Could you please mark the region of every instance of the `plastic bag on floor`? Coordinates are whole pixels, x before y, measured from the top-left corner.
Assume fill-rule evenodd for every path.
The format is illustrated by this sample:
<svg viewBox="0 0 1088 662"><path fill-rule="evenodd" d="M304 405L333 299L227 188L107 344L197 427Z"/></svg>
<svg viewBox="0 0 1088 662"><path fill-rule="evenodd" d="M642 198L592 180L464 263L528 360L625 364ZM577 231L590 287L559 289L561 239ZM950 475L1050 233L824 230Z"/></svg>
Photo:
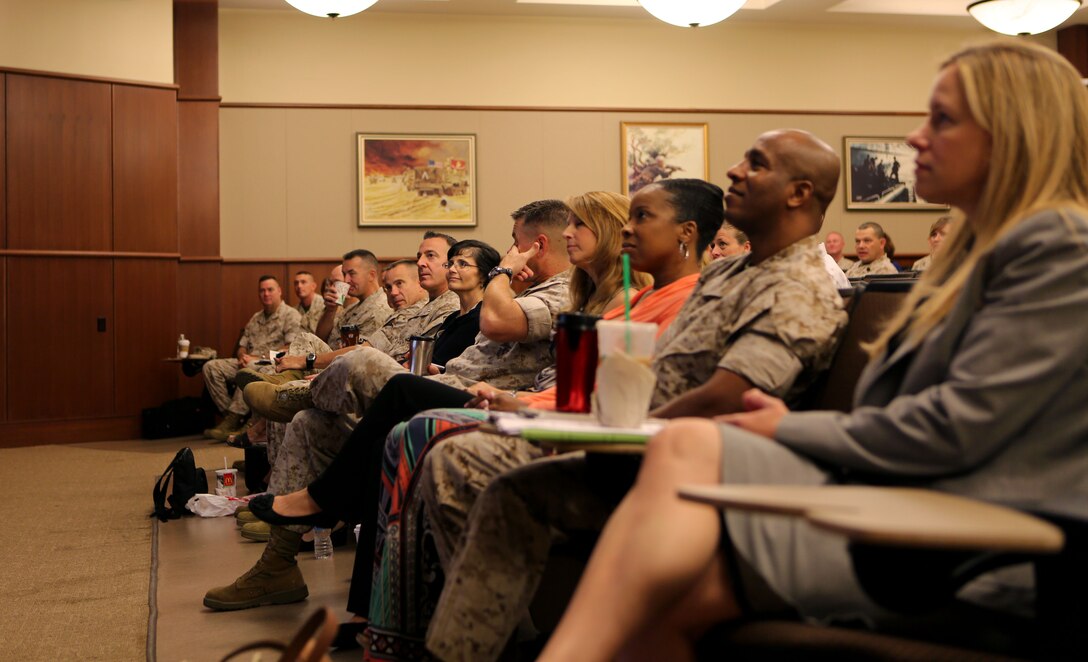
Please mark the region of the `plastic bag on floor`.
<svg viewBox="0 0 1088 662"><path fill-rule="evenodd" d="M255 494L239 497L222 496L213 494L197 494L186 503L186 509L202 517L217 517L234 515L237 510L259 494Z"/></svg>

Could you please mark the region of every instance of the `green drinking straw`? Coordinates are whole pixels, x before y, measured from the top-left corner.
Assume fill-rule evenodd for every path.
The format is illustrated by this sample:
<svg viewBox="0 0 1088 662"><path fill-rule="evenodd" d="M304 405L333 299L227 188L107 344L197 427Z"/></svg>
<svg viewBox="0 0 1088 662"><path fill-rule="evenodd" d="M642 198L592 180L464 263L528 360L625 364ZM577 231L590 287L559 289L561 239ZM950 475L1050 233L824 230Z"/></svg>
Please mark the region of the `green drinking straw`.
<svg viewBox="0 0 1088 662"><path fill-rule="evenodd" d="M624 293L625 319L627 323L625 327L625 341L627 354L631 354L631 333L630 329L631 313L630 288L631 286L631 273L629 255L623 252L622 257L623 285Z"/></svg>

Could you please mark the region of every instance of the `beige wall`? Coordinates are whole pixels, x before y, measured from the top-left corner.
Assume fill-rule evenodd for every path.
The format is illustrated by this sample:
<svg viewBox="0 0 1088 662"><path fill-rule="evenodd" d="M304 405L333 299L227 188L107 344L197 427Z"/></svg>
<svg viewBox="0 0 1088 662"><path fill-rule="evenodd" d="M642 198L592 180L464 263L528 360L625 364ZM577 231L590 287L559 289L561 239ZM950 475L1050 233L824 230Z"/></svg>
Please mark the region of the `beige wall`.
<svg viewBox="0 0 1088 662"><path fill-rule="evenodd" d="M592 112L224 108L221 112L221 253L227 257L313 257L337 255L349 247L366 247L383 256L412 255L422 229L360 229L356 227L355 132L475 133L478 137L478 229L454 231L457 237L476 237L503 248L509 244L509 212L531 199L566 196L594 189L620 189L619 130L620 121L708 122L710 141L710 180L725 185L727 171L760 131L786 126L809 129L840 149L843 136L902 136L921 120L912 116L624 112L620 108L678 108L920 112L938 62L964 44L990 37L983 29L913 31L893 28L726 23L699 31L676 30L652 20L574 20L382 14L372 12L333 22L288 12L225 10L220 12L220 82L224 102L298 104L377 104L603 108ZM840 188L824 226L850 236L859 222L876 219L888 228L901 253L926 252L925 233L937 213L845 212Z"/></svg>
<svg viewBox="0 0 1088 662"><path fill-rule="evenodd" d="M562 198L589 190L619 190L621 181L619 137L620 121L656 121L707 122L709 126L710 180L722 186L727 182L726 172L761 131L787 126L809 129L838 148L844 135L902 136L921 120L917 117L723 114L661 114L608 112L424 111L325 109L266 109L228 108L221 110L221 221L222 255L229 257L317 257L337 255L352 247L365 247L384 257L413 254L423 229L357 228L355 133L360 131L463 133L477 134L479 228L450 230L458 238L478 237L500 248L509 246L509 212L530 200L547 197ZM853 227L865 220L878 220L893 234L900 252L925 252L925 233L936 212L846 212L843 206L841 190L829 211L825 226L852 237Z"/></svg>
<svg viewBox="0 0 1088 662"><path fill-rule="evenodd" d="M937 63L967 42L992 34L981 28L916 31L894 27L768 24L729 21L697 31L674 28L652 19L620 20L411 15L370 12L332 22L289 11L222 10L220 14L220 88L224 101L378 104L513 105L560 107L724 108L810 110L869 110L898 111L919 109Z"/></svg>
<svg viewBox="0 0 1088 662"><path fill-rule="evenodd" d="M172 0L0 0L0 66L16 68L162 83L173 83Z"/></svg>

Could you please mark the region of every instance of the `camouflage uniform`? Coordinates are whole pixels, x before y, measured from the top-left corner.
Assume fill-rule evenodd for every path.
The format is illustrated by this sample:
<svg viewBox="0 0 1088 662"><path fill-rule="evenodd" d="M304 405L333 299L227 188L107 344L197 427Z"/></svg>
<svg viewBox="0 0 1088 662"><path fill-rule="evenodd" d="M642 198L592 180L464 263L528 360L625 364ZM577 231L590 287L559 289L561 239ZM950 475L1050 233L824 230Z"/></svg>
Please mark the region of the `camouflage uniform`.
<svg viewBox="0 0 1088 662"><path fill-rule="evenodd" d="M433 336L447 316L460 308L460 301L455 292L448 290L434 299L412 305L397 312L404 312L404 318L400 325L394 328L388 323L372 335L365 336L366 341L373 347L401 362L406 360L409 350L409 338L414 335Z"/></svg>
<svg viewBox="0 0 1088 662"><path fill-rule="evenodd" d="M249 354L266 358L269 351L288 345L295 340L299 332L300 314L282 301L278 309L270 315L265 315L263 311L254 314L246 325L239 345ZM239 363L235 358L210 360L202 368L206 386L219 411L245 415L250 411L242 398L241 389L236 389L231 395L228 386L232 385L240 367ZM261 371L273 370L272 366L262 366Z"/></svg>
<svg viewBox="0 0 1088 662"><path fill-rule="evenodd" d="M524 440L477 432L458 436L431 448L417 482L448 579L428 633L427 647L445 660L496 659L536 591L555 532L597 530L619 499L585 477L584 455L572 455L538 461L500 476L496 472L520 466L543 453ZM749 266L750 254L715 261L702 272L699 283L667 331L658 339L653 367L658 379L652 404L654 408L709 380L718 367L734 372L766 391L785 399L797 395L828 364L846 320L838 294L826 274L815 237L791 245L758 265Z"/></svg>
<svg viewBox="0 0 1088 662"><path fill-rule="evenodd" d="M932 262L932 255L927 255L915 261L912 267L912 271L920 272L926 270L931 266Z"/></svg>
<svg viewBox="0 0 1088 662"><path fill-rule="evenodd" d="M360 337L366 337L380 329L393 314L393 309L389 307L384 291L380 289L368 297L361 299L351 306L338 312L327 344L335 350L343 347L340 337L339 330L341 326L352 325L358 325Z"/></svg>
<svg viewBox="0 0 1088 662"><path fill-rule="evenodd" d="M456 388L466 388L481 380L503 390L526 389L533 385L537 373L554 362L551 345L551 339L554 323L559 313L570 306L569 284L571 275L569 269L529 288L513 299L522 309L528 322L527 339L516 342L497 343L479 335L476 344L468 348L458 357L447 362L445 373L435 377L440 381Z"/></svg>
<svg viewBox="0 0 1088 662"><path fill-rule="evenodd" d="M306 458L310 444L325 448L341 448L355 425L344 427L339 421L358 421L372 400L392 376L406 371L396 360L372 347L363 347L339 357L310 382L310 393L316 408L300 411L288 425L280 453L287 463L302 466L301 470L282 469L301 475L309 465ZM492 375L497 371L482 363L488 355L518 367L516 385L499 388L513 388L528 386L541 365L537 362L551 358L549 348L552 322L559 311L569 305L569 274L565 272L523 292L517 299L529 322L529 343L494 343L480 336L474 348L485 347L477 352L475 360L460 363L457 375L449 375L451 362L447 364L447 374L431 377L455 387L483 379L472 375ZM283 494L270 484L269 490L276 494Z"/></svg>
<svg viewBox="0 0 1088 662"><path fill-rule="evenodd" d="M835 342L847 322L841 299L825 271L815 238L807 238L783 249L758 265L750 266L751 253L717 261L704 270L697 285L673 323L657 341L653 366L658 379L651 406L656 408L709 379L718 367L747 378L755 387L789 401L801 392L829 365Z"/></svg>
<svg viewBox="0 0 1088 662"><path fill-rule="evenodd" d="M323 314L325 306L324 300L319 296L315 296L308 310L301 303L295 308L299 313L301 317L300 326L302 330L312 334L316 332L317 326Z"/></svg>
<svg viewBox="0 0 1088 662"><path fill-rule="evenodd" d="M373 347L361 347L354 351L339 357L312 382L293 382L283 387L310 387L312 396L320 409L306 409L297 414L282 432L269 431L269 461L273 468L268 490L275 494L284 494L305 487L331 462L358 422L365 406L357 404L352 391L338 388L350 383L342 369L356 362L370 367L364 372L375 379L360 381L363 392L376 394L390 377L405 370L395 359ZM448 292L431 301L397 311L390 319L400 318L403 323L388 324L367 339L387 344L394 351L401 346L407 347L407 337L416 333L431 333L451 311L460 307L456 293ZM397 338L397 334L403 335L403 342ZM320 343L315 335L310 337Z"/></svg>
<svg viewBox="0 0 1088 662"><path fill-rule="evenodd" d="M290 345L287 351L287 355L292 356L305 356L311 353L318 354L328 353L334 350L324 341L312 333L308 332L301 332Z"/></svg>
<svg viewBox="0 0 1088 662"><path fill-rule="evenodd" d="M855 263L855 261L849 259L844 256L837 261L837 265L845 272L849 270Z"/></svg>
<svg viewBox="0 0 1088 662"><path fill-rule="evenodd" d="M851 266L846 272L847 278L859 278L870 275L896 274L898 271L887 256L885 255L868 263L864 263L860 261Z"/></svg>
<svg viewBox="0 0 1088 662"><path fill-rule="evenodd" d="M257 381L265 381L275 384L281 384L300 379L306 374L312 374L317 371L293 370L288 370L281 372L276 371L274 366L257 366L240 370L236 378L236 383L244 386ZM301 331L292 342L286 351L287 356L305 356L311 353L320 354L332 351L328 345L315 335L306 331Z"/></svg>
<svg viewBox="0 0 1088 662"><path fill-rule="evenodd" d="M476 344L468 348L458 357L447 362L445 373L430 378L456 388L465 388L479 381L485 381L497 388L508 390L530 388L541 369L554 362L551 352L550 339L553 322L559 311L569 306L569 272L564 272L522 292L515 300L525 313L528 323L528 335L526 341L499 343L478 335ZM372 348L364 348L340 357L324 370L311 384L314 406L336 413L351 413L361 416L391 376L406 371L396 361Z"/></svg>
<svg viewBox="0 0 1088 662"><path fill-rule="evenodd" d="M332 415L316 409L308 409L299 412L289 424L269 422L268 460L272 468L269 480L268 491L274 494L287 494L304 488L316 479L334 459L359 420L355 416ZM302 533L309 530L309 526L290 526L289 529Z"/></svg>

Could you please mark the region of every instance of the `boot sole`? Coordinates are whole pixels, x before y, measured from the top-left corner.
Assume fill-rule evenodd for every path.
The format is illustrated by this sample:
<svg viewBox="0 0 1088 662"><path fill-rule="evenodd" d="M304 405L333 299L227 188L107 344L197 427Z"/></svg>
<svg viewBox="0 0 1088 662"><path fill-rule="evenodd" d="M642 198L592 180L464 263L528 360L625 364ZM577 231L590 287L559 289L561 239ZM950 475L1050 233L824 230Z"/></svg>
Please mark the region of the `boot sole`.
<svg viewBox="0 0 1088 662"><path fill-rule="evenodd" d="M240 529L240 534L242 538L252 541L257 542L262 542L266 543L269 542L270 534L252 534L248 532L243 529Z"/></svg>
<svg viewBox="0 0 1088 662"><path fill-rule="evenodd" d="M305 600L308 596L308 587L304 585L298 588L265 595L251 600L235 602L223 602L205 597L203 601L204 606L217 611L228 611L248 609L266 605L287 604Z"/></svg>

